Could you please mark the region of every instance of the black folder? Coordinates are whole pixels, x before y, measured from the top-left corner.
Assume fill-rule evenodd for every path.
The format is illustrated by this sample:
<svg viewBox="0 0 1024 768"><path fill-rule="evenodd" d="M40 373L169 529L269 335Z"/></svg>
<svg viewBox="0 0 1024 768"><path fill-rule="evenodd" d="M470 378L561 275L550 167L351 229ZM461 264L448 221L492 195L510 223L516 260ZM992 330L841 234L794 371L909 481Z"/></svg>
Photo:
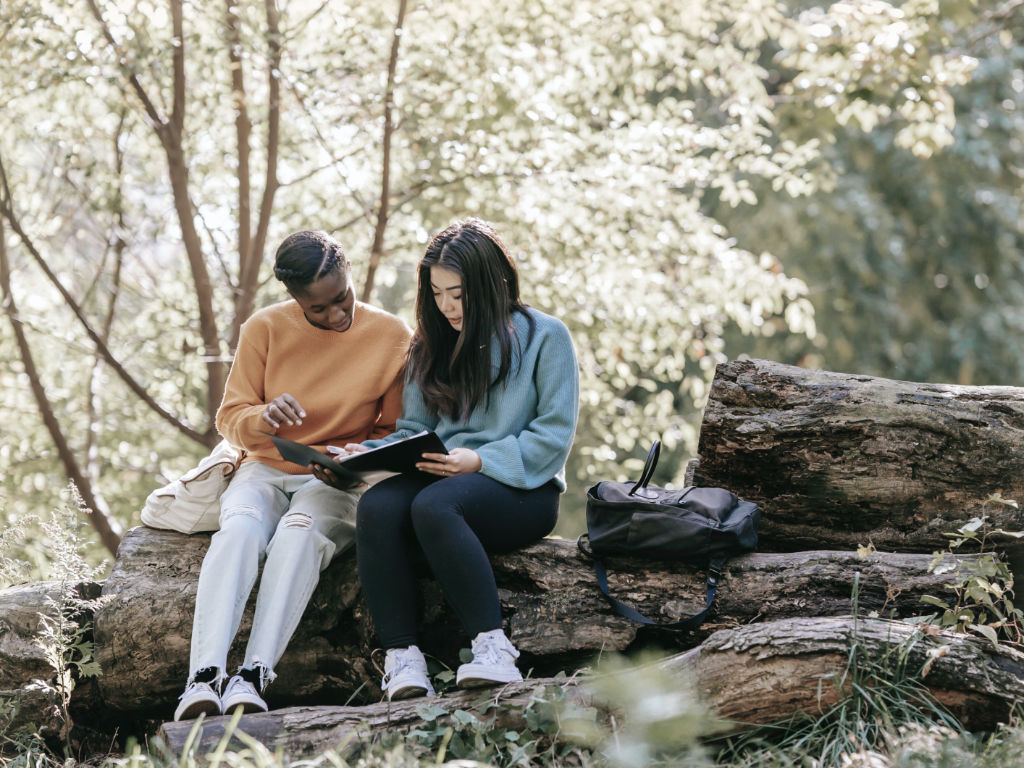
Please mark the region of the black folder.
<svg viewBox="0 0 1024 768"><path fill-rule="evenodd" d="M439 437L433 431L424 431L409 437L361 452L338 458L334 458L306 445L267 433L284 459L304 467L318 464L331 470L341 479L355 483L381 479L386 475L419 471L414 465L422 459L422 453L447 453L447 449Z"/></svg>

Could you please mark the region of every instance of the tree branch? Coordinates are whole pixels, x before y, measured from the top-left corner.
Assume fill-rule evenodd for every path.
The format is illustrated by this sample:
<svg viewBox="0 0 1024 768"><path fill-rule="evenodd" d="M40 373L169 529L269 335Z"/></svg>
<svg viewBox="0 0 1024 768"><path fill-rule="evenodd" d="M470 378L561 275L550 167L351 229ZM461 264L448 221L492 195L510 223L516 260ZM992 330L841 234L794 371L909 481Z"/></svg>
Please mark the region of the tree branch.
<svg viewBox="0 0 1024 768"><path fill-rule="evenodd" d="M238 160L237 170L238 188L238 244L239 281L235 307L244 300L251 253L251 201L250 146L251 123L248 113L242 54L241 23L237 0L227 0L225 18L232 92L231 99L235 114L235 125ZM231 346L232 350L235 345L233 340Z"/></svg>
<svg viewBox="0 0 1024 768"><path fill-rule="evenodd" d="M199 432L183 423L157 403L115 357L99 333L95 330L79 304L49 267L32 241L24 231L13 209L13 203L2 158L0 156L0 214L10 225L36 263L55 287L81 324L98 352L125 383L146 405L181 433L202 444L209 444L209 436Z"/></svg>
<svg viewBox="0 0 1024 768"><path fill-rule="evenodd" d="M385 97L381 191L371 254L361 297L363 301L368 301L372 293L376 273L384 252L384 237L389 215L390 177L390 162L392 139L394 129L393 116L395 82L399 49L408 0L399 0L399 8L394 30L388 67L388 73Z"/></svg>
<svg viewBox="0 0 1024 768"><path fill-rule="evenodd" d="M124 254L128 245L123 235L126 230L123 194L124 168L124 155L119 139L127 117L126 108L122 108L117 129L113 137L114 164L117 182L112 229L114 234L112 247L114 264L112 271L110 295L106 313L103 318L100 333L104 343L108 345L116 313L117 303L120 293ZM96 393L102 388L101 373L104 361L99 351L94 351L87 397L88 401L88 428L84 453L86 461L86 472L96 487L97 501L103 504L102 512L107 513L110 508L103 497L100 482L101 467L98 447L100 434L99 413L99 403ZM97 273L97 285L105 263L106 258Z"/></svg>
<svg viewBox="0 0 1024 768"><path fill-rule="evenodd" d="M137 73L131 71L127 64L127 58L122 48L116 41L95 0L88 0L89 6L100 27L102 34L117 56L118 64L126 78L142 104L147 117L162 143L166 149L168 140L167 131L168 125L166 120L160 113L139 80Z"/></svg>
<svg viewBox="0 0 1024 768"><path fill-rule="evenodd" d="M208 422L212 425L223 393L227 373L220 352L220 342L213 302L213 289L194 219L194 209L189 192L188 168L182 143L184 128L186 97L185 48L182 0L170 0L172 23L172 71L173 75L172 112L169 120L163 119L156 110L136 74L127 66L126 57L103 18L95 0L88 0L94 16L99 23L104 37L117 54L119 65L138 96L165 151L174 203L184 246L192 273L199 314L199 321L207 370L207 398L206 409ZM211 446L217 435L211 427L199 441Z"/></svg>
<svg viewBox="0 0 1024 768"><path fill-rule="evenodd" d="M103 544L112 555L116 553L120 540L120 534L113 529L109 518L100 511L89 480L82 470L65 436L43 385L31 351L31 347L23 329L11 287L10 269L6 246L3 218L0 218L0 287L3 297L3 308L12 326L21 360L42 419L56 447L67 476L75 485L86 507L89 521L100 537Z"/></svg>
<svg viewBox="0 0 1024 768"><path fill-rule="evenodd" d="M267 64L268 92L268 108L266 150L266 176L256 229L241 254L239 288L229 344L231 351L237 347L241 325L252 312L258 281L259 269L265 247L274 198L279 185L277 174L280 134L280 96L281 34L279 26L279 16L274 0L265 0L269 54Z"/></svg>

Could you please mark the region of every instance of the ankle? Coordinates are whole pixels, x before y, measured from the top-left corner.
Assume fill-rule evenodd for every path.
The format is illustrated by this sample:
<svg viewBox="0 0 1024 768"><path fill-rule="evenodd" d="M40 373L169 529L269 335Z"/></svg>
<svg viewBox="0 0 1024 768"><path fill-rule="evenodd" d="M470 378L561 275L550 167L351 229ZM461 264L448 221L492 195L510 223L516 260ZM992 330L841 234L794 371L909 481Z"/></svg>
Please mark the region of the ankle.
<svg viewBox="0 0 1024 768"><path fill-rule="evenodd" d="M479 632L473 639L473 642L479 642L488 639L492 639L496 641L503 641L510 642L505 634L503 629L499 627L499 628L491 630Z"/></svg>
<svg viewBox="0 0 1024 768"><path fill-rule="evenodd" d="M219 675L219 671L217 667L207 667L197 671L191 678L191 682L212 684L216 681Z"/></svg>
<svg viewBox="0 0 1024 768"><path fill-rule="evenodd" d="M246 682L250 683L255 689L261 692L265 690L270 683L276 678L276 675L261 662L257 661L249 666L242 666L237 669L235 674L240 677Z"/></svg>

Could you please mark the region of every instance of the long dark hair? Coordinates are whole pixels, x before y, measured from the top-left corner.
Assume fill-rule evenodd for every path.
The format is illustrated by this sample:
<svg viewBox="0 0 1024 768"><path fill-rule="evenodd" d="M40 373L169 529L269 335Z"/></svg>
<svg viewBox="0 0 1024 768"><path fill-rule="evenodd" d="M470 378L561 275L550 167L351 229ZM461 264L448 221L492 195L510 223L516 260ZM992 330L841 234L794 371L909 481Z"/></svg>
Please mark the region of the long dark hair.
<svg viewBox="0 0 1024 768"><path fill-rule="evenodd" d="M275 256L274 275L283 283L290 293L303 293L310 284L336 271L341 272L349 268L349 263L339 242L323 231L303 230L294 233L285 238L279 246Z"/></svg>
<svg viewBox="0 0 1024 768"><path fill-rule="evenodd" d="M420 387L427 409L435 415L464 418L488 398L491 388L505 381L513 364L514 350L518 343L512 321L514 312L524 313L533 334L533 321L520 298L517 268L503 242L491 226L480 219L472 218L453 224L432 238L419 265L416 307L417 327L411 343L408 361L410 378ZM440 266L462 276L463 330L456 331L442 314L435 301L431 284L432 266ZM500 362L497 374L492 380L491 337L496 339L500 347Z"/></svg>

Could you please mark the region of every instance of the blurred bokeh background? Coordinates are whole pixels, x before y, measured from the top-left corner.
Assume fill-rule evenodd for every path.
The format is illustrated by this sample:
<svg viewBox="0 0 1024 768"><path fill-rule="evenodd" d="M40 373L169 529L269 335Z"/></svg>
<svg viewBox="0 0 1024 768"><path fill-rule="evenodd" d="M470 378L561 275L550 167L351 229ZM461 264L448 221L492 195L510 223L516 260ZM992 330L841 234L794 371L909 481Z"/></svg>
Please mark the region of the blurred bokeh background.
<svg viewBox="0 0 1024 768"><path fill-rule="evenodd" d="M1024 14L1019 0L809 3L750 0L389 0L373 3L296 0L75 0L7 0L0 8L0 284L4 313L0 320L0 515L38 532L17 546L26 574L46 558L46 535L30 521L74 504L68 482L78 487L97 562L109 557L150 491L194 465L217 439L212 422L241 322L255 309L286 298L269 267L277 241L296 228L323 228L346 244L361 297L411 320L415 266L431 233L472 214L493 221L518 259L526 301L568 323L578 350L583 391L579 426L558 533L570 537L583 530L585 490L593 481L636 476L654 437L666 444L655 483L681 483L686 460L695 454L701 411L717 363L744 355L845 372L967 385L1019 385L1024 371L1024 145Z"/></svg>

